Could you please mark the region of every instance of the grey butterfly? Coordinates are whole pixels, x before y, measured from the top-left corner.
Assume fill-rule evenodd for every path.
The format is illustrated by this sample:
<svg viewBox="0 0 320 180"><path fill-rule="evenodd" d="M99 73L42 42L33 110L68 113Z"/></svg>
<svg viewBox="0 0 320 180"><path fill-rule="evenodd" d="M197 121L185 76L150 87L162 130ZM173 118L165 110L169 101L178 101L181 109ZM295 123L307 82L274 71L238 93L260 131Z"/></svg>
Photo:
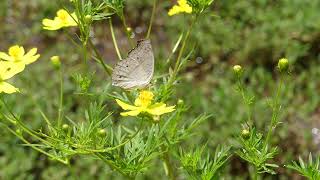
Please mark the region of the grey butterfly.
<svg viewBox="0 0 320 180"><path fill-rule="evenodd" d="M150 82L153 76L154 70L154 56L150 40L140 40L135 48L128 53L128 57L120 61L115 65L112 76L112 85L115 86L120 87L124 89L131 89L138 88L140 89L146 87Z"/></svg>

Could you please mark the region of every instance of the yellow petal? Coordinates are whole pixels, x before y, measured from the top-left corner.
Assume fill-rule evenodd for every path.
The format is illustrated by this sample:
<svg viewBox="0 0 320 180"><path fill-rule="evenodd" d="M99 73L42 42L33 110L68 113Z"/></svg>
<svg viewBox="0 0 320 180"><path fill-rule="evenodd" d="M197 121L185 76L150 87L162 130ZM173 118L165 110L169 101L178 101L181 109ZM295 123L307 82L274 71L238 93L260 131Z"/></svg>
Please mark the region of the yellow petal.
<svg viewBox="0 0 320 180"><path fill-rule="evenodd" d="M25 67L24 63L14 62L4 61L0 61L0 78L1 80L5 80L10 78L14 76L14 75L23 71Z"/></svg>
<svg viewBox="0 0 320 180"><path fill-rule="evenodd" d="M175 5L169 10L168 15L171 16L172 16L181 12L181 7L176 5Z"/></svg>
<svg viewBox="0 0 320 180"><path fill-rule="evenodd" d="M27 65L32 63L39 59L40 55L39 54L34 56L28 57L24 57L23 59L23 63L25 63Z"/></svg>
<svg viewBox="0 0 320 180"><path fill-rule="evenodd" d="M0 93L5 92L3 93L11 94L17 92L19 92L19 90L20 89L16 88L10 84L5 82L0 82Z"/></svg>
<svg viewBox="0 0 320 180"><path fill-rule="evenodd" d="M37 48L32 48L32 49L28 51L29 52L25 54L25 57L29 57L34 56L37 52Z"/></svg>
<svg viewBox="0 0 320 180"><path fill-rule="evenodd" d="M136 116L140 114L141 112L141 110L139 109L137 110L136 110L125 112L120 113L121 116Z"/></svg>
<svg viewBox="0 0 320 180"><path fill-rule="evenodd" d="M43 19L42 21L43 27L44 25L43 29L48 30L57 30L63 27L62 26L62 25L60 21L56 19L55 20L47 19Z"/></svg>
<svg viewBox="0 0 320 180"><path fill-rule="evenodd" d="M133 106L125 103L118 99L116 99L117 104L124 110L135 110L139 109L139 107Z"/></svg>
<svg viewBox="0 0 320 180"><path fill-rule="evenodd" d="M0 60L13 61L14 59L7 54L3 52L0 52Z"/></svg>
<svg viewBox="0 0 320 180"><path fill-rule="evenodd" d="M15 57L22 57L25 53L24 48L21 46L15 45L10 47L8 52L10 56Z"/></svg>
<svg viewBox="0 0 320 180"><path fill-rule="evenodd" d="M150 114L158 116L166 113L168 113L174 111L175 106L172 106L166 107L166 104L162 103L157 103L153 105L148 108L147 111Z"/></svg>

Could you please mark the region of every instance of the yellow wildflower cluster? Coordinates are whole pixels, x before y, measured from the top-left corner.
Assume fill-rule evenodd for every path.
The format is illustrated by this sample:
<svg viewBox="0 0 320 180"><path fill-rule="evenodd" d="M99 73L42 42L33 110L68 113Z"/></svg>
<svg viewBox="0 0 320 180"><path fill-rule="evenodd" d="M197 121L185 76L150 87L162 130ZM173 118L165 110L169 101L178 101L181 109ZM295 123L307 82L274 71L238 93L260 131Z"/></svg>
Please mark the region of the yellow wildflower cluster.
<svg viewBox="0 0 320 180"><path fill-rule="evenodd" d="M175 106L171 106L167 107L166 104L161 102L159 103L152 104L153 98L154 98L154 94L150 91L141 91L139 94L138 98L135 100L134 105L130 105L125 103L118 99L116 99L117 104L124 110L129 110L126 112L122 112L121 115L124 116L136 116L140 114L141 113L147 113L154 116L160 116L160 115L174 111Z"/></svg>
<svg viewBox="0 0 320 180"><path fill-rule="evenodd" d="M188 13L188 14L192 13L192 8L187 2L187 0L178 0L178 5L175 5L169 10L168 15L171 16L182 13Z"/></svg>
<svg viewBox="0 0 320 180"><path fill-rule="evenodd" d="M37 48L33 48L29 51L26 54L24 48L21 46L16 45L9 48L8 53L2 52L0 52L0 93L5 92L3 93L11 94L19 91L19 89L6 82L5 81L24 70L26 65L30 64L36 61L40 56L37 52Z"/></svg>
<svg viewBox="0 0 320 180"><path fill-rule="evenodd" d="M65 27L77 26L77 17L75 13L73 13L69 14L66 10L61 9L56 12L57 16L53 19L47 19L47 18L42 20L43 28L43 29L50 30L57 30L62 28Z"/></svg>

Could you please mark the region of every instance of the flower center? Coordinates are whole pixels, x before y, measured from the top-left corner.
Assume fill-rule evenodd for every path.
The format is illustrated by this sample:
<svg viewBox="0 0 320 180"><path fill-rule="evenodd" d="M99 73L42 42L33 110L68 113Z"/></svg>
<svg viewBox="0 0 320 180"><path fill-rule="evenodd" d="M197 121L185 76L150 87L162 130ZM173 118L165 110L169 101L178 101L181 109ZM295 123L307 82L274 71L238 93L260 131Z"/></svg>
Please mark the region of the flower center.
<svg viewBox="0 0 320 180"><path fill-rule="evenodd" d="M57 13L58 18L62 21L66 21L69 15L65 10L59 10Z"/></svg>
<svg viewBox="0 0 320 180"><path fill-rule="evenodd" d="M138 98L138 104L136 105L143 107L149 107L147 106L151 105L152 101L154 96L152 92L148 91L141 91Z"/></svg>
<svg viewBox="0 0 320 180"><path fill-rule="evenodd" d="M10 48L9 51L9 55L14 58L17 59L20 57L21 57L22 53L22 52L19 46L14 46Z"/></svg>

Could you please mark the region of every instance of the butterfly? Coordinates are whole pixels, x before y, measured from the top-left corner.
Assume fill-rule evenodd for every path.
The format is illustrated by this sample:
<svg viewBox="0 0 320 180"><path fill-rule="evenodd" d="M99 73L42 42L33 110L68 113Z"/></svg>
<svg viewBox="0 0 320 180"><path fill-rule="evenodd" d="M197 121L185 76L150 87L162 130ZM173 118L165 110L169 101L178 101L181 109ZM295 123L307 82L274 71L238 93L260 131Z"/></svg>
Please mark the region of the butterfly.
<svg viewBox="0 0 320 180"><path fill-rule="evenodd" d="M129 52L127 58L120 61L115 65L112 76L112 85L115 86L120 87L124 89L134 89L136 88L141 89L146 87L150 82L153 76L154 72L154 56L150 40L142 40L138 41L137 46Z"/></svg>

